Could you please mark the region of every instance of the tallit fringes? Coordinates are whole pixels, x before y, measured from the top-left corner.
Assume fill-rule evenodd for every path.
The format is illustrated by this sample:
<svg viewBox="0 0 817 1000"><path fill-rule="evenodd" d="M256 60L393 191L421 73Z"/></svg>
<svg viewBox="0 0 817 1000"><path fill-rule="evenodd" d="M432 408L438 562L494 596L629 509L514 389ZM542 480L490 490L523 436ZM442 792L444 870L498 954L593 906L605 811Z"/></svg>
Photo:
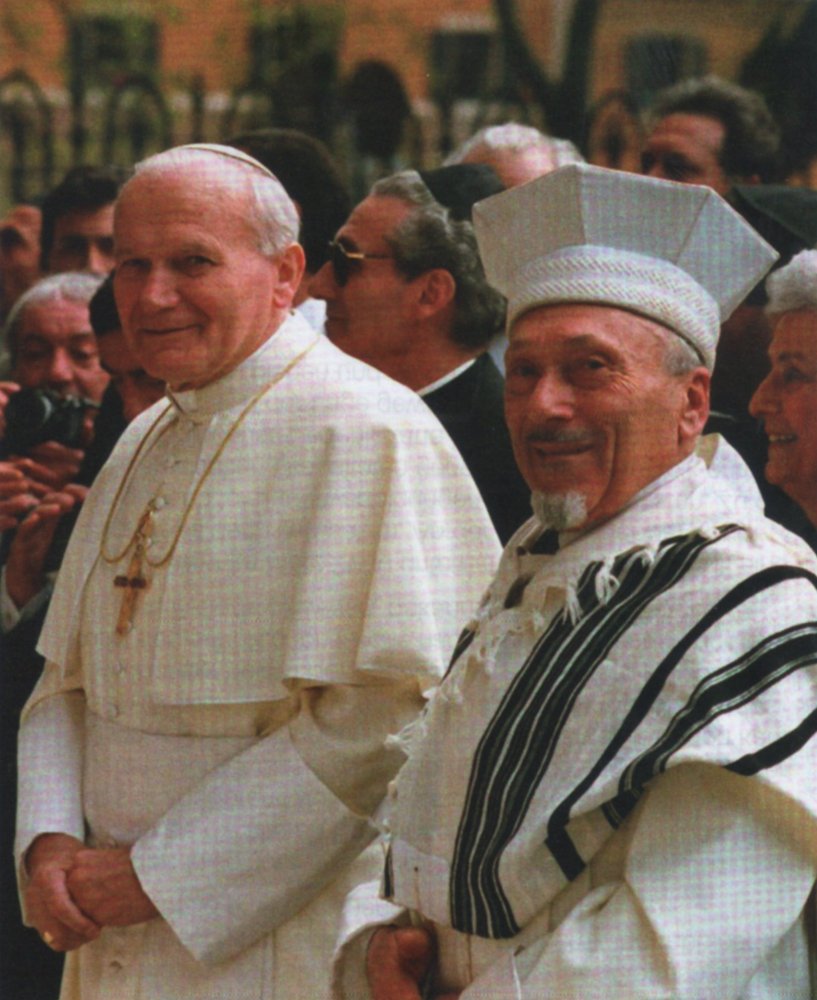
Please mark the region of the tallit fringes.
<svg viewBox="0 0 817 1000"><path fill-rule="evenodd" d="M654 564L657 557L658 549L658 543L652 543L642 547L637 551L636 555L647 569Z"/></svg>
<svg viewBox="0 0 817 1000"><path fill-rule="evenodd" d="M460 671L454 674L448 676L444 684L439 687L437 697L442 699L451 704L459 706L463 703L464 697L462 693L462 680L464 676L464 672Z"/></svg>
<svg viewBox="0 0 817 1000"><path fill-rule="evenodd" d="M578 623L581 618L583 613L581 603L579 599L576 586L571 583L566 586L565 597L564 613L570 623L574 625Z"/></svg>
<svg viewBox="0 0 817 1000"><path fill-rule="evenodd" d="M384 746L387 750L398 749L408 757L414 744L424 737L427 729L426 722L426 714L433 699L439 695L440 688L436 688L429 698L425 710L407 724L397 733L388 735L384 741Z"/></svg>
<svg viewBox="0 0 817 1000"><path fill-rule="evenodd" d="M598 571L595 576L594 583L595 593L598 600L602 605L606 603L613 597L621 582L613 575L612 570L614 558L609 556L600 566Z"/></svg>
<svg viewBox="0 0 817 1000"><path fill-rule="evenodd" d="M544 614L538 609L533 609L531 615L531 624L534 630L537 634L545 630L548 623L548 620Z"/></svg>

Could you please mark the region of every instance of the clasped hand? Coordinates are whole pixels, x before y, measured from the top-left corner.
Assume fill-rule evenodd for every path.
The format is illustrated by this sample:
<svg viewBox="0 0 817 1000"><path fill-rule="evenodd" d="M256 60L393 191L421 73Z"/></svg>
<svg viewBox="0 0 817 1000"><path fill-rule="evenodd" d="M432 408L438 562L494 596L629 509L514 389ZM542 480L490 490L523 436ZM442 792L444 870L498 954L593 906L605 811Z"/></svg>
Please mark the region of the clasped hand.
<svg viewBox="0 0 817 1000"><path fill-rule="evenodd" d="M430 930L424 927L384 927L374 933L368 948L366 961L369 986L374 1000L421 1000L428 995L423 985L432 974L436 961L436 943ZM437 1000L457 1000L459 993L436 993L432 995Z"/></svg>
<svg viewBox="0 0 817 1000"><path fill-rule="evenodd" d="M130 859L130 848L87 848L80 840L63 834L45 834L35 840L27 855L27 865L30 875L25 895L29 920L52 948L58 951L72 950L97 938L104 926L127 926L143 922L158 915L157 909L143 891Z"/></svg>

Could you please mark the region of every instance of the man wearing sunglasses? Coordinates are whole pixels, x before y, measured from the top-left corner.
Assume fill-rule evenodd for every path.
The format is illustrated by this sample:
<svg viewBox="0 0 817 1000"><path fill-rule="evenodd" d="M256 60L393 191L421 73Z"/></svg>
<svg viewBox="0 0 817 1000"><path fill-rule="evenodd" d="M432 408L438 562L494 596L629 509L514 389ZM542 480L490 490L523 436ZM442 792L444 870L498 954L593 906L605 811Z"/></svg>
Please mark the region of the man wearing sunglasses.
<svg viewBox="0 0 817 1000"><path fill-rule="evenodd" d="M327 301L326 333L338 347L419 393L448 432L468 466L503 544L530 514L529 491L515 464L503 413L503 379L486 350L491 340L504 327L505 300L486 283L470 219L472 204L503 189L493 170L483 165L453 165L429 172L405 171L375 183L370 195L357 206L330 245L330 259L316 275L309 293Z"/></svg>

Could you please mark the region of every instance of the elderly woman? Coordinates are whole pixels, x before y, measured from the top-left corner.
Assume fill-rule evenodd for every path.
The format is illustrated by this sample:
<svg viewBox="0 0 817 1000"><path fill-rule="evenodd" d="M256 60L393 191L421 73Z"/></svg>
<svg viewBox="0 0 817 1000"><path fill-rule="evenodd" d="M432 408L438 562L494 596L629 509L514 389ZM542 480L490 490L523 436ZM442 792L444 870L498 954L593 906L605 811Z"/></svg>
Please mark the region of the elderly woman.
<svg viewBox="0 0 817 1000"><path fill-rule="evenodd" d="M794 257L790 263L770 276L766 285L769 298L767 311L775 322L772 341L769 348L771 371L757 389L750 403L751 415L762 419L768 440L768 456L765 472L768 481L778 486L802 508L812 525L817 527L817 250L806 250Z"/></svg>

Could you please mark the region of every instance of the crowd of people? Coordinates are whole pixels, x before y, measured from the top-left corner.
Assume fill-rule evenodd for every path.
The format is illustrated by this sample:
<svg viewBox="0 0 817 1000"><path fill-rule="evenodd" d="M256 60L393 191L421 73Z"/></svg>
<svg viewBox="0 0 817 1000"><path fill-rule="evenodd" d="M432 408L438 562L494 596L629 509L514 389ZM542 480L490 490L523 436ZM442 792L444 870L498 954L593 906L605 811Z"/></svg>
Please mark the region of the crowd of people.
<svg viewBox="0 0 817 1000"><path fill-rule="evenodd" d="M271 128L158 153L128 169L75 166L38 206L17 206L0 224L0 622L3 794L1 995L21 1000L375 1000L807 999L817 987L817 782L817 193L779 184L780 133L760 96L710 76L671 87L655 101L639 176L587 165L574 145L518 123L486 127L436 169L407 169L378 181L356 206L327 148L305 133Z"/></svg>

